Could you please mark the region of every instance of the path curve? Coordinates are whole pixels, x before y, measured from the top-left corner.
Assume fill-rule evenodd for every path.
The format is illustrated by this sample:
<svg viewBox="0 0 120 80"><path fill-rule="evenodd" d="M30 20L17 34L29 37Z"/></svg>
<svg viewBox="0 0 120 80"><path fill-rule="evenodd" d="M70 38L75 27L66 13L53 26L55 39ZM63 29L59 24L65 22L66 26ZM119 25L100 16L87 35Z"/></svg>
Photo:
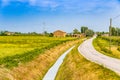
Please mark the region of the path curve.
<svg viewBox="0 0 120 80"><path fill-rule="evenodd" d="M78 47L78 52L79 50L80 54L82 54L86 59L96 63L100 65L102 65L107 68L119 74L120 74L120 59L117 59L104 55L101 53L95 50L92 44L93 40L95 37L92 38L85 41Z"/></svg>
<svg viewBox="0 0 120 80"><path fill-rule="evenodd" d="M75 46L74 46L69 49L64 53L62 54L64 55L61 55L54 65L50 68L44 77L43 80L54 80L58 71L59 68L62 63L64 58Z"/></svg>

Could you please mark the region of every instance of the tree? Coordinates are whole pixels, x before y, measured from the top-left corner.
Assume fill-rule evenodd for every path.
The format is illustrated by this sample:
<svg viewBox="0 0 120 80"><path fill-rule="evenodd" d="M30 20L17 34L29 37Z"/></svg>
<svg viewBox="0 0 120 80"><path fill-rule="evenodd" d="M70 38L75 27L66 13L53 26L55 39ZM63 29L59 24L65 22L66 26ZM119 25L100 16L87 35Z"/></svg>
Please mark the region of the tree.
<svg viewBox="0 0 120 80"><path fill-rule="evenodd" d="M6 32L9 32L7 31L0 31L0 35L3 36L7 36Z"/></svg>
<svg viewBox="0 0 120 80"><path fill-rule="evenodd" d="M87 29L88 31L88 27L82 26L81 29L81 33L85 33L86 31Z"/></svg>
<svg viewBox="0 0 120 80"><path fill-rule="evenodd" d="M86 35L87 36L92 37L94 35L94 31L90 29L88 29L88 31L87 29L85 33Z"/></svg>
<svg viewBox="0 0 120 80"><path fill-rule="evenodd" d="M53 37L53 33L51 33L50 32L49 37Z"/></svg>
<svg viewBox="0 0 120 80"><path fill-rule="evenodd" d="M120 36L120 28L116 27L118 28L114 27L111 27L111 36Z"/></svg>
<svg viewBox="0 0 120 80"><path fill-rule="evenodd" d="M116 36L116 32L117 34L115 27L111 27L111 34L112 36Z"/></svg>
<svg viewBox="0 0 120 80"><path fill-rule="evenodd" d="M75 28L73 31L73 34L80 34L79 30Z"/></svg>

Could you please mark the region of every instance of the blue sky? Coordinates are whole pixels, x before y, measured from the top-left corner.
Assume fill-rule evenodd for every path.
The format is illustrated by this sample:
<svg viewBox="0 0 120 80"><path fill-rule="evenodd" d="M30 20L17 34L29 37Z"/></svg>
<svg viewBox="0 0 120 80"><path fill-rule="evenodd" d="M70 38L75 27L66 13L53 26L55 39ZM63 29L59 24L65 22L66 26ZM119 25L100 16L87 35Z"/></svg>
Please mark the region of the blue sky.
<svg viewBox="0 0 120 80"><path fill-rule="evenodd" d="M108 31L109 23L109 19L110 17L113 18L118 15L120 14L120 0L0 0L0 30L16 31L21 32L37 32L41 33L42 32L45 30L49 32L52 32L59 29L68 32L72 32L73 29L76 28L80 30L80 27L83 26L87 26L91 29L92 29L96 31ZM113 26L120 27L120 17L113 19Z"/></svg>

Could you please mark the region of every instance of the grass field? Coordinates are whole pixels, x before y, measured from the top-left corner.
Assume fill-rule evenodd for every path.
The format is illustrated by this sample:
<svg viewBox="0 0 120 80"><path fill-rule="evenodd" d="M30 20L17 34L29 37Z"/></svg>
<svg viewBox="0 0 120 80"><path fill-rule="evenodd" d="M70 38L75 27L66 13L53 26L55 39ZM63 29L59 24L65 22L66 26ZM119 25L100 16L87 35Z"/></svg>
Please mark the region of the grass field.
<svg viewBox="0 0 120 80"><path fill-rule="evenodd" d="M46 50L47 50L53 47L59 45L57 44L61 44L67 41L74 40L76 39L74 38L61 38L49 37L33 36L0 36L0 65L2 66L11 67L16 66L20 63L27 62L33 59L33 58Z"/></svg>
<svg viewBox="0 0 120 80"><path fill-rule="evenodd" d="M0 70L0 80L42 80L42 79L45 74L49 69L55 62L60 56L61 55L68 49L72 46L78 43L79 41L79 39L76 40L68 41L53 47L54 48L47 49L39 55L35 57L35 58L28 62L21 64L20 64L16 67L11 68L7 68L1 67Z"/></svg>
<svg viewBox="0 0 120 80"><path fill-rule="evenodd" d="M98 38L94 39L93 44L95 48L95 49L104 54L108 56L115 57L115 58L119 58L120 60L120 54L119 47L118 42L119 44L120 38L118 37L113 37L115 36L111 37L111 46L111 50L109 50L109 43L110 45L109 40L110 38L108 37L96 37Z"/></svg>
<svg viewBox="0 0 120 80"><path fill-rule="evenodd" d="M110 70L96 64L87 60L81 55L80 54L77 49L78 47L77 45L76 48L75 48L65 57L64 61L60 67L55 80L120 80L120 76L119 76L115 73L111 71Z"/></svg>

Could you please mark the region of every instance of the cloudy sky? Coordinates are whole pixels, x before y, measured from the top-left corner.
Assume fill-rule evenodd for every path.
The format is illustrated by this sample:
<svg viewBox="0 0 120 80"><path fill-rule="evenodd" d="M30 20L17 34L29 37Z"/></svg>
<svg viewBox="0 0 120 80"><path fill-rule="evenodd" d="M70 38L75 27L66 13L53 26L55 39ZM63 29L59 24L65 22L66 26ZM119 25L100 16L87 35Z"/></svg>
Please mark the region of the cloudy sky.
<svg viewBox="0 0 120 80"><path fill-rule="evenodd" d="M0 0L0 30L16 31L23 32L42 32L45 30L49 32L52 32L59 29L68 32L72 32L73 29L76 28L80 30L80 27L83 26L87 26L91 29L95 30L96 31L108 31L109 23L109 19L112 18L113 18L113 26L120 27L120 17L116 15L120 15L120 0Z"/></svg>

